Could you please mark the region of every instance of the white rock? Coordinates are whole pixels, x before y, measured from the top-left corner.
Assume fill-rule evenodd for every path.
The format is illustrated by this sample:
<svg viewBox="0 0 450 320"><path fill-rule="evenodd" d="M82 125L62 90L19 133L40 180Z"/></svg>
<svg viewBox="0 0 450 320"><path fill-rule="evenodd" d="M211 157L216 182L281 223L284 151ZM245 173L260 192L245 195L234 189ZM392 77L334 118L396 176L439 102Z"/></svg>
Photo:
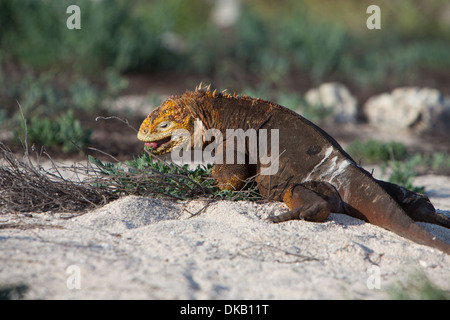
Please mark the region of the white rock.
<svg viewBox="0 0 450 320"><path fill-rule="evenodd" d="M311 89L305 94L305 98L308 103L313 105L317 105L331 110L335 121L342 123L355 122L357 114L357 100L352 96L350 92L343 84L337 83L324 83L318 87Z"/></svg>
<svg viewBox="0 0 450 320"><path fill-rule="evenodd" d="M445 130L448 125L448 118L450 115L450 103L438 90L429 88L405 87L395 89L390 93L384 93L370 98L363 107L365 113L370 124L377 128L384 131L393 132L412 129L418 132L441 129Z"/></svg>
<svg viewBox="0 0 450 320"><path fill-rule="evenodd" d="M224 28L231 27L236 23L240 16L241 11L240 6L240 0L216 0L214 3L211 14L212 21L218 26Z"/></svg>

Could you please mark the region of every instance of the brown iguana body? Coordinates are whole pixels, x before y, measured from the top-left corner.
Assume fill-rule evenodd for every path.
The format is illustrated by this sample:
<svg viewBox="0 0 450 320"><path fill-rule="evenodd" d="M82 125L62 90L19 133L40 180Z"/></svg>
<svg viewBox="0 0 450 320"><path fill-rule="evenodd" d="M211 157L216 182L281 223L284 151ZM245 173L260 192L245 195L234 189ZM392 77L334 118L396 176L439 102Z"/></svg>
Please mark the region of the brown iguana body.
<svg viewBox="0 0 450 320"><path fill-rule="evenodd" d="M330 212L343 213L359 218L392 231L415 242L437 248L450 255L450 244L438 239L419 226L413 221L422 221L441 225L450 228L450 219L442 214L437 213L427 197L410 191L394 184L374 179L370 174L359 166L340 146L336 141L320 128L291 110L264 100L213 92L199 87L193 92L187 92L183 95L171 97L147 117L142 124L137 137L152 148L155 154L163 154L169 152L184 141L169 140L175 129L186 129L193 135L195 118L201 120L206 129L219 129L224 137L223 150L227 150L226 129L258 130L266 129L270 139L271 129L279 129L279 167L276 174L266 175L259 174L266 168L259 160L254 164L215 164L213 168L213 176L224 189L240 189L244 184L245 179L254 176L260 193L266 198L285 202L290 210L283 214L268 219L274 222L279 222L294 219L301 219L318 222L326 219ZM248 147L245 151L232 150L236 154L243 151L248 157ZM271 144L268 143L269 155Z"/></svg>

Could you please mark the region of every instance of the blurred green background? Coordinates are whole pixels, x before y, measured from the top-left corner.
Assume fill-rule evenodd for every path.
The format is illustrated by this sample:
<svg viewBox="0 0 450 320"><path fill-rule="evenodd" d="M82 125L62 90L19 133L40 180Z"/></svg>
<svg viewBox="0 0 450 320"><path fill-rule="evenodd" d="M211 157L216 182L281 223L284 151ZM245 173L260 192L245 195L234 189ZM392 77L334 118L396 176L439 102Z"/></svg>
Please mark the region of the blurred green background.
<svg viewBox="0 0 450 320"><path fill-rule="evenodd" d="M361 103L371 95L405 85L429 86L450 94L450 2L445 0L364 1L360 0L278 0L239 0L224 2L209 0L134 0L130 1L112 0L0 0L0 132L11 131L13 135L2 139L19 145L24 139L24 122L19 111L19 103L27 120L28 142L49 146L58 146L66 153L89 145L92 132L100 124L88 119L111 112L107 103L124 94L157 94L158 90L176 94L193 89L201 81L232 92L251 94L283 103L294 101L312 87L326 81L338 81L346 84ZM66 26L67 6L77 4L81 10L81 30L69 30ZM368 30L366 8L373 3L381 7L381 30ZM130 115L131 122L136 128L143 117ZM118 130L124 126L117 125L108 129Z"/></svg>

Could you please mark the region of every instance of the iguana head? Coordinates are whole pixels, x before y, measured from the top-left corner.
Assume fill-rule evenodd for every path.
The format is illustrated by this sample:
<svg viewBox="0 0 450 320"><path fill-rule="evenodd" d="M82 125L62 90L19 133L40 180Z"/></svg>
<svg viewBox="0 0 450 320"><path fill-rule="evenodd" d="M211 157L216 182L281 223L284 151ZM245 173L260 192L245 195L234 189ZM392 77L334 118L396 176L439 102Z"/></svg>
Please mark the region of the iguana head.
<svg viewBox="0 0 450 320"><path fill-rule="evenodd" d="M188 109L187 104L192 102L182 97L171 97L152 112L148 116L141 125L137 136L139 140L143 141L147 147L151 147L154 154L159 155L167 153L171 151L177 146L183 144L189 137L184 136L172 137L172 135L176 130L181 129L188 130L192 135L194 128L194 119Z"/></svg>

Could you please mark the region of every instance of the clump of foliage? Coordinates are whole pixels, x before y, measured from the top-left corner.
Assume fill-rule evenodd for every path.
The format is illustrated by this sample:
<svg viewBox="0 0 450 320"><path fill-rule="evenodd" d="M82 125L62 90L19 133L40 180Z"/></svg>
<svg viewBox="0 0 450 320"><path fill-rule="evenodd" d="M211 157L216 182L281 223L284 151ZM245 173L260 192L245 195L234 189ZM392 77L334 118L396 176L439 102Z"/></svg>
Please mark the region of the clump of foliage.
<svg viewBox="0 0 450 320"><path fill-rule="evenodd" d="M402 186L409 190L420 193L425 193L425 186L418 186L414 185L413 181L415 176L416 176L415 163L412 161L398 162L400 161L388 161L387 164L383 164L381 169L383 177L388 167L392 170L387 180L392 183Z"/></svg>
<svg viewBox="0 0 450 320"><path fill-rule="evenodd" d="M416 172L415 168L419 163L409 154L405 145L396 141L382 142L374 139L370 139L363 142L358 140L354 141L347 149L350 155L356 160L366 164L381 163L382 176L385 176L388 169L391 171L387 179L387 181L400 185L412 191L423 193L426 189L422 186L415 186L413 182Z"/></svg>
<svg viewBox="0 0 450 320"><path fill-rule="evenodd" d="M74 117L73 112L69 111L54 118L45 118L35 117L31 118L26 131L23 122L16 136L24 141L26 137L20 137L20 132L27 132L27 142L30 144L35 144L48 147L55 146L61 146L62 152L70 152L76 150L82 150L88 143L91 132L83 128L79 120Z"/></svg>
<svg viewBox="0 0 450 320"><path fill-rule="evenodd" d="M189 170L187 166L180 166L170 163L166 163L162 161L154 161L150 154L144 154L130 161L114 163L104 162L90 155L88 160L100 170L102 177L99 181L95 182L95 186L107 188L113 192L122 195L126 194L143 195L156 195L162 197L169 197L177 199L186 199L202 195L206 196L213 193L215 189L211 180L206 178L210 172L211 168L202 166L193 171Z"/></svg>
<svg viewBox="0 0 450 320"><path fill-rule="evenodd" d="M415 169L419 172L425 172L429 171L436 172L441 174L450 175L450 155L445 152L436 152L429 154L414 154L411 158L407 159L415 164Z"/></svg>
<svg viewBox="0 0 450 320"><path fill-rule="evenodd" d="M89 156L90 162L100 169L102 176L99 181L95 182L96 186L107 188L113 193L121 195L138 195L166 197L182 200L196 198L209 198L235 200L258 200L262 198L257 192L254 187L252 181L249 180L246 186L243 190L235 191L220 190L215 184L214 180L210 177L212 168L212 164L206 165L201 165L192 170L186 165L181 166L160 160L154 160L152 156L149 152L145 152L144 154L130 161L125 161L125 163L105 163L94 157Z"/></svg>
<svg viewBox="0 0 450 320"><path fill-rule="evenodd" d="M387 142L383 142L372 139L363 142L358 140L354 141L347 149L350 155L357 161L364 164L372 164L381 163L382 176L385 176L389 171L389 176L385 179L413 191L423 193L426 189L422 186L415 186L413 183L414 178L418 173L435 172L440 172L445 173L449 172L450 166L450 158L448 154L440 152L429 154L410 153L404 144L395 141Z"/></svg>
<svg viewBox="0 0 450 320"><path fill-rule="evenodd" d="M414 273L410 275L405 283L400 283L393 285L388 288L387 293L390 299L399 300L450 300L450 292L442 290L434 284L422 273Z"/></svg>
<svg viewBox="0 0 450 320"><path fill-rule="evenodd" d="M384 162L390 160L405 160L408 155L407 149L405 145L401 143L393 141L389 142L382 142L374 139L370 139L365 141L356 140L349 146L347 150L350 155L356 160L362 160L364 163L369 164L380 162Z"/></svg>
<svg viewBox="0 0 450 320"><path fill-rule="evenodd" d="M24 141L25 123L24 117L28 119L27 127L28 143L48 147L60 147L63 152L70 152L83 149L89 141L91 132L83 126L77 115L84 113L90 113L105 107L105 101L113 99L128 86L128 82L114 71L108 71L101 77L99 85L84 77L53 76L51 72L39 75L27 74L23 77L11 77L7 80L1 70L2 66L0 62L0 124L11 131L17 139L11 142L18 144L19 140ZM67 87L61 86L62 81Z"/></svg>
<svg viewBox="0 0 450 320"><path fill-rule="evenodd" d="M395 141L387 142L383 142L372 139L363 142L358 140L354 141L347 149L349 154L357 161L364 164L380 163L383 177L389 172L387 179L388 181L399 185L413 191L423 193L426 189L422 186L415 186L413 182L415 177L418 173L437 172L448 173L450 169L450 158L447 153L439 152L428 154L410 153L404 144Z"/></svg>

